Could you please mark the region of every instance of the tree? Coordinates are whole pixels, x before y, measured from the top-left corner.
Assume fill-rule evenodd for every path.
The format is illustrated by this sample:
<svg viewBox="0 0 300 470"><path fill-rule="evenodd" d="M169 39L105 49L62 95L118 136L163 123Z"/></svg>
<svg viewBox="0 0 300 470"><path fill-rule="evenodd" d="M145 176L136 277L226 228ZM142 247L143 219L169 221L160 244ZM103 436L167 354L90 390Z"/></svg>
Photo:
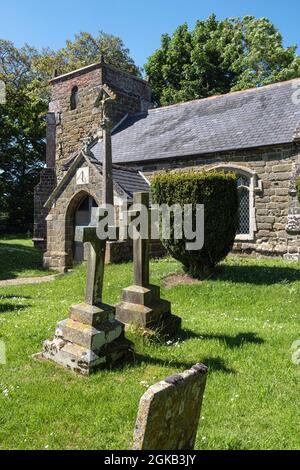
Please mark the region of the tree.
<svg viewBox="0 0 300 470"><path fill-rule="evenodd" d="M141 70L135 64L121 38L100 31L96 37L86 32L82 32L76 36L73 41L67 40L65 47L56 52L50 49L44 49L41 54L37 54L34 61L34 65L36 69L45 80L52 78L54 71L60 75L100 61L102 55L106 63L114 66L121 70L125 71L141 78Z"/></svg>
<svg viewBox="0 0 300 470"><path fill-rule="evenodd" d="M33 220L33 192L39 178L39 174L45 163L45 117L48 107L50 95L49 79L53 77L54 68L59 74L68 72L99 61L101 54L105 54L105 61L137 76L141 75L140 70L134 63L120 38L101 32L95 37L85 32L77 35L74 41L67 41L66 46L57 52L46 48L41 52L27 45L18 49L10 41L0 40L0 79L5 83L7 99L5 104L0 105L0 230L3 230L4 218L7 231L24 231L32 228Z"/></svg>
<svg viewBox="0 0 300 470"><path fill-rule="evenodd" d="M215 15L211 15L206 21L197 21L193 31L189 31L187 24L178 27L172 36L166 34L162 36L161 46L148 60L145 69L154 92L154 99L157 105L166 105L210 96L264 85L293 78L300 76L300 59L296 54L297 45L284 48L282 36L273 24L266 18L259 19L249 16L242 18L234 18L218 21Z"/></svg>
<svg viewBox="0 0 300 470"><path fill-rule="evenodd" d="M0 186L1 190L0 205L0 214L6 214L6 224L7 230L16 232L26 230L31 227L33 216L33 189L38 180L38 175L43 165L43 157L45 153L45 130L44 117L46 110L46 102L33 92L37 84L38 78L33 70L33 61L37 54L36 50L26 45L20 49L16 49L10 41L0 41L0 79L6 84L6 104L0 105Z"/></svg>

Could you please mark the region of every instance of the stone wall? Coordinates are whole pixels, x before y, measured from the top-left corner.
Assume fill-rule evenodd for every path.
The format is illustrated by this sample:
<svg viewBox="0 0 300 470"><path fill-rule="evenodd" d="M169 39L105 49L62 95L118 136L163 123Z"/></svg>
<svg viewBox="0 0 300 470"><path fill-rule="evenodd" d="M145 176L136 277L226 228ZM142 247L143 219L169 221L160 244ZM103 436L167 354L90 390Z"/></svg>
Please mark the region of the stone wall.
<svg viewBox="0 0 300 470"><path fill-rule="evenodd" d="M106 264L117 264L127 262L133 260L133 244L131 240L129 240L122 242L113 242L107 244L106 257ZM163 257L167 255L167 251L159 240L152 240L150 243L150 257L153 259L158 259Z"/></svg>
<svg viewBox="0 0 300 470"><path fill-rule="evenodd" d="M290 182L289 193L291 197L292 201L289 210L288 221L286 229L289 235L294 235L300 233L300 200L298 196L297 185L297 181L300 176L300 162L293 166L293 170L292 175ZM287 254L286 257L288 259L292 259L295 257L295 253L292 251Z"/></svg>
<svg viewBox="0 0 300 470"><path fill-rule="evenodd" d="M44 205L50 196L56 185L56 176L54 168L46 168L41 171L40 179L40 183L36 187L34 191L34 233L33 240L35 247L40 248L45 251L46 247L46 239L47 229L46 218L50 209L45 208Z"/></svg>
<svg viewBox="0 0 300 470"><path fill-rule="evenodd" d="M296 165L300 163L300 151L298 147L290 145L284 145L274 148L268 148L202 156L185 157L181 159L175 159L162 162L148 163L142 166L136 165L149 180L156 172L165 171L171 171L192 170L197 171L208 170L220 165L235 167L239 169L245 169L255 173L255 185L253 193L253 200L254 210L252 214L254 229L252 238L238 237L234 248L237 252L251 253L255 254L284 256L289 259L300 259L300 233L287 233L288 217L292 207L296 204L295 197L290 188L292 174Z"/></svg>
<svg viewBox="0 0 300 470"><path fill-rule="evenodd" d="M147 164L143 164L142 170L147 177L151 179L152 175L160 171L180 171L186 169L192 169L196 171L207 170L220 165L234 167L235 171L244 170L251 172L255 181L253 196L254 209L253 213L254 227L253 237L249 239L237 238L234 250L240 253L284 256L288 259L300 259L300 232L293 233L287 230L290 211L295 212L295 204L300 210L300 206L291 187L291 179L294 169L300 162L300 153L297 148L290 146L282 146L271 149L265 149L202 157ZM98 204L102 199L102 175L96 170L90 167L90 181L88 185L76 185L76 174L66 184L58 198L55 206L51 209L47 218L48 228L48 245L45 257L45 266L62 271L72 267L73 234L74 226L73 215L81 200L88 194L92 195ZM129 244L111 244L108 248L108 257L107 262L119 262L132 258L132 249ZM154 256L163 254L162 245L156 241L151 249ZM83 166L88 165L84 161Z"/></svg>
<svg viewBox="0 0 300 470"><path fill-rule="evenodd" d="M151 104L151 91L149 85L144 81L105 64L97 64L52 80L52 99L49 108L50 113L54 113L56 118L56 155L58 179L62 177L63 163L83 147L82 139L88 136L94 137L99 134L100 110L94 106L99 92L99 85L107 84L117 95L117 100L110 105L109 114L114 125L118 124L126 115L140 112L149 108ZM78 104L77 109L71 110L71 95L74 87L78 87Z"/></svg>

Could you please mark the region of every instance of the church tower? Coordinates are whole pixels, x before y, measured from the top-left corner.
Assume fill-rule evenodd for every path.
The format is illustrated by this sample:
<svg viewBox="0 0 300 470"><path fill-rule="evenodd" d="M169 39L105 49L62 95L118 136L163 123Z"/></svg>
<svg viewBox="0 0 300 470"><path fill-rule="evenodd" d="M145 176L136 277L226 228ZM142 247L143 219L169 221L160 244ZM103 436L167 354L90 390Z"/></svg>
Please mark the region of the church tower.
<svg viewBox="0 0 300 470"><path fill-rule="evenodd" d="M100 109L94 105L99 94L99 87L106 85L116 94L116 100L111 103L108 111L110 119L115 127L129 115L145 112L151 107L151 89L148 83L143 80L102 62L54 78L51 82L51 100L47 117L47 136L46 167L41 173L40 183L35 189L35 214L34 237L35 245L46 249L46 218L49 211L44 205L57 185L62 179L69 165L83 147L83 140L88 137L92 139L102 137L100 125Z"/></svg>

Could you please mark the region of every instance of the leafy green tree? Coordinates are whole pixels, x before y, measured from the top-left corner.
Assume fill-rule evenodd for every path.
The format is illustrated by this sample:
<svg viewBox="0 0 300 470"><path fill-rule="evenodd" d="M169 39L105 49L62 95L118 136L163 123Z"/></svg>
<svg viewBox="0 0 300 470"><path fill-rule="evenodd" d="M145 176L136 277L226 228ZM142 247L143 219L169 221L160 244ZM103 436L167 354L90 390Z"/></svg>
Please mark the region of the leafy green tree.
<svg viewBox="0 0 300 470"><path fill-rule="evenodd" d="M6 223L6 231L17 232L27 230L32 227L33 219L33 192L39 178L39 174L45 163L45 117L48 107L50 87L49 82L55 69L59 75L99 61L101 54L104 54L106 63L116 66L140 77L141 72L130 57L128 51L120 38L101 32L95 38L87 33L81 33L75 37L75 41L67 41L66 46L57 52L46 48L41 52L27 45L18 49L10 41L0 40L0 80L5 82L7 99L5 104L0 105L0 230L3 230L4 218Z"/></svg>
<svg viewBox="0 0 300 470"><path fill-rule="evenodd" d="M44 117L46 110L46 102L33 93L34 87L37 79L33 67L33 61L38 53L27 45L20 49L16 49L10 41L0 41L0 79L6 84L6 104L0 105L0 187L1 191L0 202L0 213L6 214L7 231L24 231L31 227L33 216L33 189L38 180L38 175L43 165L43 156L45 152L45 130Z"/></svg>
<svg viewBox="0 0 300 470"><path fill-rule="evenodd" d="M135 64L121 38L100 31L96 37L86 32L82 32L76 36L73 41L67 40L65 47L57 51L49 49L44 49L41 53L36 56L34 63L36 69L44 79L49 79L53 77L53 73L59 74L64 74L99 61L102 56L107 64L113 65L119 69L135 75L141 77L141 70Z"/></svg>
<svg viewBox="0 0 300 470"><path fill-rule="evenodd" d="M189 32L187 24L178 27L172 36L166 34L162 36L161 46L149 59L145 67L150 83L154 91L154 99L157 105L166 105L188 100L206 97L218 94L260 86L300 76L300 59L296 54L296 45L284 49L282 36L273 24L266 18L259 19L249 16L242 18L232 18L218 21L214 14L205 21L197 21L193 30Z"/></svg>

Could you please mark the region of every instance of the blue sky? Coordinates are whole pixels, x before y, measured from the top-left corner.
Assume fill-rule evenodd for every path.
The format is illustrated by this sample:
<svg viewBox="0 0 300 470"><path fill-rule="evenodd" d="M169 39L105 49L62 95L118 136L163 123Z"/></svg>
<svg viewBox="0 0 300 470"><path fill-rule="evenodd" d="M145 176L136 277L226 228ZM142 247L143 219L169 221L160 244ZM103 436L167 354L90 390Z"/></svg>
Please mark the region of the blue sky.
<svg viewBox="0 0 300 470"><path fill-rule="evenodd" d="M283 34L285 45L300 43L299 32L300 4L299 0L153 0L87 0L0 0L0 38L12 40L19 47L26 42L38 48L48 47L56 49L62 47L67 39L72 39L75 33L86 31L95 34L101 29L106 32L120 36L131 51L131 55L139 66L143 66L151 53L159 46L161 34L167 32L172 33L177 26L186 20L191 28L197 19L204 19L214 11L219 18L236 16L253 15L258 17L265 16L271 19Z"/></svg>

